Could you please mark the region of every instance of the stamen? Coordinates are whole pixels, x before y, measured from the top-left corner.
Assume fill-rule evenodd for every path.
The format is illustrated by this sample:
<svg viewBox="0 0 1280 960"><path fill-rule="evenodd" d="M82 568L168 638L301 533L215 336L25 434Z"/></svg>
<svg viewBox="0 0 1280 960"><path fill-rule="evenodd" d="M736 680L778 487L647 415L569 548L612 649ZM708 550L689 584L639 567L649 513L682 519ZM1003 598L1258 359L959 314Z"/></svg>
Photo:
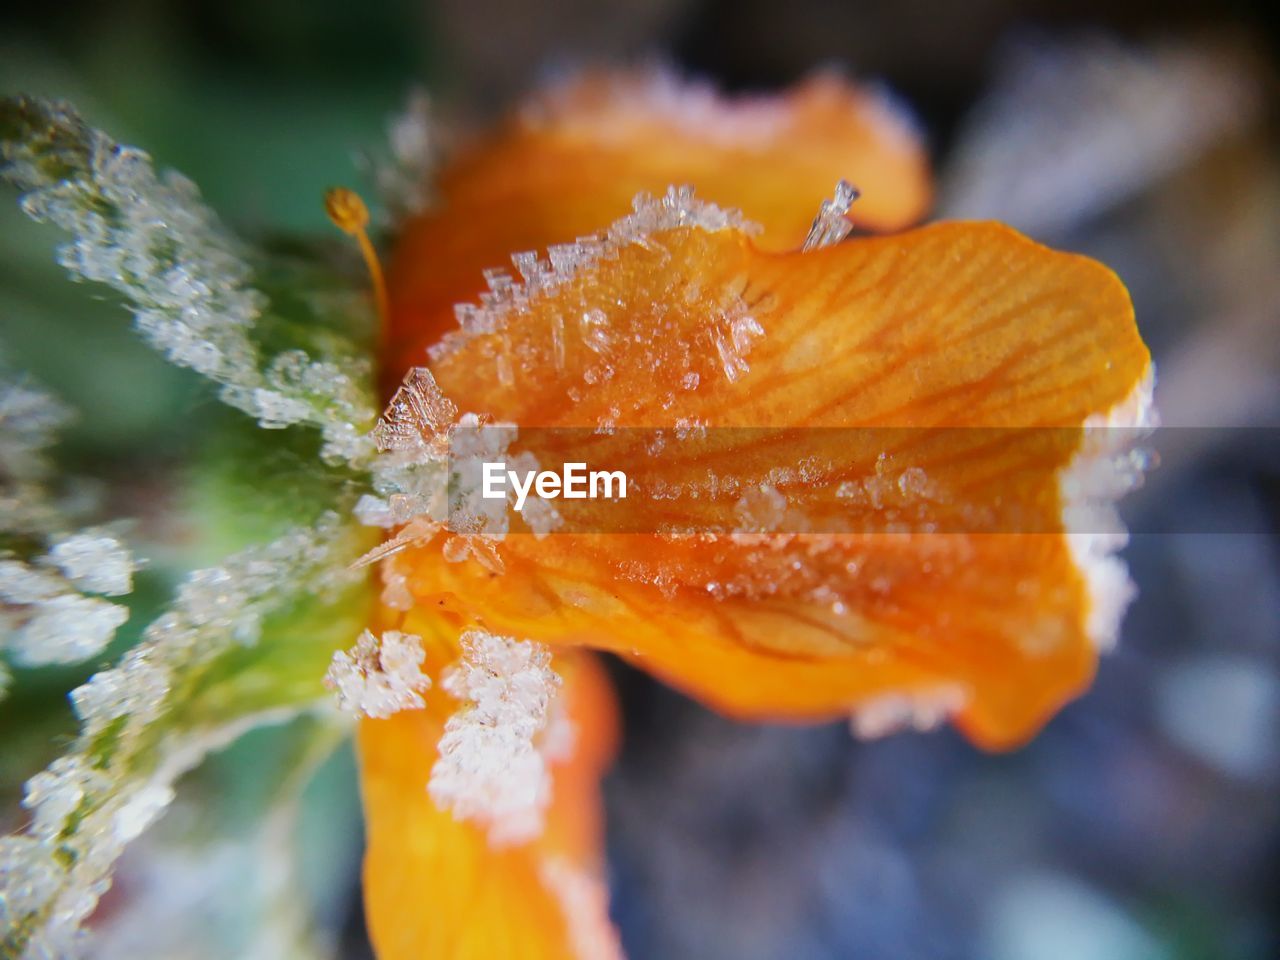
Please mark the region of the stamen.
<svg viewBox="0 0 1280 960"><path fill-rule="evenodd" d="M369 211L360 196L348 188L336 187L326 192L325 199L326 212L333 223L344 232L356 238L371 279L378 311L384 332L388 323L388 300L384 276L377 253L367 233L367 227L370 220Z"/></svg>

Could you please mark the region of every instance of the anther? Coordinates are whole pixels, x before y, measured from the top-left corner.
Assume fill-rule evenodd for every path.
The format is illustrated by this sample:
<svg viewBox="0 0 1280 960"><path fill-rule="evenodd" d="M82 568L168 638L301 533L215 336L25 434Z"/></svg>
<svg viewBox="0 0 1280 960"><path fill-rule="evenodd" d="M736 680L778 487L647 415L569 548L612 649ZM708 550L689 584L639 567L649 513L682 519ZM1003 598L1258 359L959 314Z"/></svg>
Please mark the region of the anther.
<svg viewBox="0 0 1280 960"><path fill-rule="evenodd" d="M344 232L356 238L371 279L376 303L384 333L388 323L388 300L383 272L376 252L367 232L370 217L368 209L361 197L352 190L342 187L335 187L326 192L324 201L327 214L333 223Z"/></svg>

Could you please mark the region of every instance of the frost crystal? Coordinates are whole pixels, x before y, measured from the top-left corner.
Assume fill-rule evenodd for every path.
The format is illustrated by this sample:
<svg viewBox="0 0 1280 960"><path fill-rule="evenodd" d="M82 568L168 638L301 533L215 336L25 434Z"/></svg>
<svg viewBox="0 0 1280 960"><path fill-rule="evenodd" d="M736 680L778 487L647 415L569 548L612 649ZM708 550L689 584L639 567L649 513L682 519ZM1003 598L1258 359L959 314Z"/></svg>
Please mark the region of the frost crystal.
<svg viewBox="0 0 1280 960"><path fill-rule="evenodd" d="M609 894L607 886L602 880L561 857L544 860L539 871L541 881L556 897L564 914L574 955L579 960L624 960L624 954L617 933L609 919Z"/></svg>
<svg viewBox="0 0 1280 960"><path fill-rule="evenodd" d="M544 812L552 790L546 757L535 740L547 724L549 707L562 681L550 667L550 652L542 645L472 630L461 635L462 659L444 676L443 689L466 704L447 721L428 788L433 801L459 819L474 820L486 827L492 844L523 843L541 832Z"/></svg>
<svg viewBox="0 0 1280 960"><path fill-rule="evenodd" d="M10 478L39 479L50 473L45 454L53 442L57 431L66 425L71 416L71 411L44 391L18 380L8 379L0 385L0 468Z"/></svg>
<svg viewBox="0 0 1280 960"><path fill-rule="evenodd" d="M430 680L420 669L425 657L420 636L393 631L384 632L380 639L365 629L351 651L336 651L326 677L326 685L336 692L340 708L350 713L376 718L386 718L402 710L423 709L424 703L421 694L431 686Z"/></svg>
<svg viewBox="0 0 1280 960"><path fill-rule="evenodd" d="M458 418L458 408L441 392L429 370L421 366L410 369L376 425L374 435L380 452L418 452L425 447L439 449L450 427Z"/></svg>
<svg viewBox="0 0 1280 960"><path fill-rule="evenodd" d="M46 486L54 474L48 453L55 441L57 432L71 419L71 411L49 394L19 377L7 375L0 377L0 530L12 536L43 538L64 525L63 515Z"/></svg>
<svg viewBox="0 0 1280 960"><path fill-rule="evenodd" d="M618 253L622 248L634 244L645 245L654 234L681 228L694 228L712 232L731 229L753 234L761 229L737 211L695 199L692 186L670 187L658 200L643 192L633 199L633 212L613 223L604 234L579 238L576 242L550 247L545 261L535 252L514 253L512 260L524 282L518 282L502 270L488 270L485 275L490 290L480 296L480 304L460 304L454 308L461 329L448 334L429 350L432 358L438 361L456 353L473 337L503 330L516 312L535 299L553 294L557 289ZM588 330L583 335L589 344L592 340Z"/></svg>
<svg viewBox="0 0 1280 960"><path fill-rule="evenodd" d="M573 137L583 130L593 138L608 139L611 124L658 123L665 127L671 124L701 138L729 146L751 149L775 143L786 128L791 114L782 96L724 97L713 84L689 79L672 70L657 66L623 73L613 72L570 77L541 91L522 107L521 119L526 125Z"/></svg>
<svg viewBox="0 0 1280 960"><path fill-rule="evenodd" d="M101 651L113 637L116 629L128 619L128 609L96 598L69 593L35 604L27 622L9 641L15 661L25 665L79 662Z"/></svg>
<svg viewBox="0 0 1280 960"><path fill-rule="evenodd" d="M561 396L572 404L581 403L590 389L607 382L647 378L647 388L612 390L621 403L592 405L595 430L607 436L651 401L670 411L678 391L692 390L713 379L737 382L749 373L748 357L766 332L753 303L745 300L746 277L729 262L742 252L732 238L753 229L740 215L698 202L689 188L670 188L660 201L644 195L635 198L634 211L600 234L550 248L545 257L531 251L512 256L518 277L496 269L485 273L489 289L474 303L455 307L459 326L432 349L431 355L448 370L461 349L499 389L515 387ZM709 258L725 269L703 269Z"/></svg>
<svg viewBox="0 0 1280 960"><path fill-rule="evenodd" d="M306 422L321 429L327 459L361 461L372 452L365 434L375 414L369 395L340 366L291 349L267 361L254 340L255 327L268 307L267 297L250 286L252 269L235 242L200 199L194 184L172 171L157 175L146 152L117 143L88 125L66 104L19 97L0 101L0 174L24 191L20 206L31 219L54 224L73 236L59 251L59 262L77 278L104 283L129 298L140 333L175 364L192 369L222 386L221 397L271 429Z"/></svg>
<svg viewBox="0 0 1280 960"><path fill-rule="evenodd" d="M71 957L83 951L82 925L110 885L112 868L125 846L160 815L172 797L173 782L213 750L267 719L282 719L289 711L245 716L217 728L157 730L154 726L175 705L170 698L182 681L237 644L253 642L262 617L303 593L320 594L334 590L351 575L344 569L352 549L335 515L329 514L313 528L296 530L266 545L237 553L221 566L192 574L179 590L174 606L148 627L141 641L113 668L99 672L71 695L83 728L73 749L28 782L25 802L33 818L25 833L0 840L0 921L7 931L6 954L22 958Z"/></svg>
<svg viewBox="0 0 1280 960"><path fill-rule="evenodd" d="M371 165L377 191L393 221L397 222L425 211L432 202L431 186L434 173L444 153L440 126L434 117L431 100L424 90L416 88L411 90L401 113L393 118L388 126L388 155L376 159Z"/></svg>
<svg viewBox="0 0 1280 960"><path fill-rule="evenodd" d="M837 183L832 199L823 201L802 247L804 251L830 246L840 242L848 235L852 228L852 224L847 218L850 209L859 196L859 191L848 182L842 179Z"/></svg>
<svg viewBox="0 0 1280 960"><path fill-rule="evenodd" d="M1137 385L1132 393L1108 412L1089 417L1084 424L1082 446L1062 474L1059 485L1063 524L1071 553L1086 582L1089 605L1085 631L1099 650L1110 650L1115 644L1124 613L1136 593L1125 565L1115 554L1128 543L1128 535L1115 506L1120 497L1141 485L1148 454L1135 446L1159 424L1153 400L1155 374L1152 368Z"/></svg>
<svg viewBox="0 0 1280 960"><path fill-rule="evenodd" d="M927 732L934 730L963 707L968 699L967 693L960 686L946 685L934 689L898 694L886 694L863 703L852 713L850 723L852 734L861 739L873 739L904 730Z"/></svg>
<svg viewBox="0 0 1280 960"><path fill-rule="evenodd" d="M130 593L134 560L118 539L103 529L87 529L73 534L65 531L71 522L47 485L53 471L45 453L54 440L53 432L69 417L65 409L50 396L20 381L0 381L0 471L0 628L0 649L7 649L15 662L24 666L77 662L101 652L128 617L127 608L84 593L118 596Z"/></svg>
<svg viewBox="0 0 1280 960"><path fill-rule="evenodd" d="M731 305L717 324L711 325L709 334L722 372L728 382L735 382L750 371L747 356L755 342L764 336L764 330L758 322L746 312L745 306L740 301Z"/></svg>
<svg viewBox="0 0 1280 960"><path fill-rule="evenodd" d="M381 455L372 465L374 495L363 496L354 509L362 524L387 528L400 527L398 533L362 558L362 563L386 559L407 546L425 544L447 527L451 535L442 543L445 557L455 563L474 558L496 573L503 569L496 547L509 530L508 501L482 497L482 471L484 462L502 462L519 473L537 472L538 464L531 454L509 455L507 450L519 434L514 424L494 423L471 412L459 416L456 405L443 395L428 368L411 368L373 431ZM534 533L540 537L558 528L562 518L547 501L530 496L519 513Z"/></svg>
<svg viewBox="0 0 1280 960"><path fill-rule="evenodd" d="M61 539L49 553L49 558L73 584L88 592L110 596L127 595L131 590L134 564L130 555L115 538L96 531L87 530Z"/></svg>
<svg viewBox="0 0 1280 960"><path fill-rule="evenodd" d="M428 369L412 367L375 426L372 436L381 455L372 463L372 483L375 493L363 496L354 509L361 524L386 528L401 527L400 532L362 558L362 564L386 558L405 547L430 541L444 525L448 510L448 435L457 415L457 409L440 391Z"/></svg>

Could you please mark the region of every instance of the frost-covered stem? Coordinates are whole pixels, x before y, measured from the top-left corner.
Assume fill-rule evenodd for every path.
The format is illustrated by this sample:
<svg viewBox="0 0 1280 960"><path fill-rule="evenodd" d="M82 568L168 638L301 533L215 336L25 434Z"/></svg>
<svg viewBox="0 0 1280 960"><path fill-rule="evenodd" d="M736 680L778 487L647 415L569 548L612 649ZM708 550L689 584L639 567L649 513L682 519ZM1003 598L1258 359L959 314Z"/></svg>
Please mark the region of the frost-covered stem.
<svg viewBox="0 0 1280 960"><path fill-rule="evenodd" d="M277 754L267 776L270 784L250 824L235 823L210 835L204 817L199 818L195 830L180 827L164 836L143 838L121 861L120 874L129 892L94 922L89 936L94 960L137 960L138 956L212 960L235 956L236 960L334 960L334 917L313 915L307 897L298 894L306 886L299 846L300 800L320 767L350 735L350 726L325 708L293 721L272 740L287 745ZM209 799L180 790L175 809L204 812Z"/></svg>
<svg viewBox="0 0 1280 960"><path fill-rule="evenodd" d="M69 418L69 411L51 396L22 379L0 378L0 650L7 651L15 663L27 666L75 662L99 653L129 616L127 608L101 598L131 593L134 559L114 533L102 528L77 529L48 486L54 470L46 454L58 430ZM0 698L8 679L8 669L0 664Z"/></svg>
<svg viewBox="0 0 1280 960"><path fill-rule="evenodd" d="M337 590L350 575L346 570L355 547L336 515L328 513L315 527L297 529L268 544L240 552L219 566L193 573L179 589L175 604L146 630L142 642L127 653L116 667L99 673L71 695L83 727L74 748L28 782L25 801L33 816L26 832L0 840L0 926L6 930L3 955L30 958L74 955L81 944L80 928L110 884L111 872L124 846L157 818L172 798L172 783L208 753L262 722L284 719L294 711L288 708L242 717L211 729L164 729L179 683L231 648L255 642L263 618L305 595Z"/></svg>
<svg viewBox="0 0 1280 960"><path fill-rule="evenodd" d="M303 792L318 770L350 733L347 725L333 722L330 718L318 720L318 730L301 755L297 757L277 791L276 798L256 831L257 884L263 902L262 921L253 940L244 951L244 960L276 960L281 957L320 958L332 954L320 929L306 909L306 899L297 893L304 886L298 862L297 825Z"/></svg>
<svg viewBox="0 0 1280 960"><path fill-rule="evenodd" d="M170 170L157 175L146 152L120 144L85 123L68 104L18 96L0 101L0 174L23 191L21 207L33 220L55 224L73 237L59 249L59 260L75 277L107 284L130 300L139 331L172 362L192 369L221 385L221 398L273 429L306 422L321 429L327 459L363 462L373 453L367 434L376 414L366 372L312 357L302 349L289 349L264 357L253 334L268 306L267 297L251 285L253 269L236 240L225 230L189 180Z"/></svg>

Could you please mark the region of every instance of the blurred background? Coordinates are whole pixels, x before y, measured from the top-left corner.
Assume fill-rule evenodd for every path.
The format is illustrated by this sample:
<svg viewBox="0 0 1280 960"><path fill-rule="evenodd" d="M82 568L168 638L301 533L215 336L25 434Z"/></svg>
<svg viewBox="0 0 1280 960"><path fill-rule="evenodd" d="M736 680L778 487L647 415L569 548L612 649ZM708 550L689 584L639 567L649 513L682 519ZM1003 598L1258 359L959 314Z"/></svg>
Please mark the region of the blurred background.
<svg viewBox="0 0 1280 960"><path fill-rule="evenodd" d="M1102 258L1126 280L1160 372L1161 466L1124 510L1137 535L1126 553L1141 593L1093 688L1023 751L983 755L949 732L856 743L845 728L791 729L732 724L616 664L624 712L625 748L607 784L613 911L631 960L1270 960L1280 952L1280 443L1268 442L1280 423L1280 194L1274 9L1262 2L1107 2L744 0L442 0L282 0L72 0L10 8L0 17L0 89L69 96L94 123L194 178L214 207L241 228L325 233L322 190L358 180L353 158L379 142L411 83L423 83L450 116L480 123L544 78L583 63L660 58L733 91L779 87L832 63L893 90L930 145L939 185L935 216L1001 218L1047 243ZM153 549L133 604L144 614L200 556L191 518L169 508L176 479L198 452L210 403L198 384L147 352L114 302L66 282L51 258L52 236L20 219L8 197L0 207L0 339L8 363L29 370L82 413L59 453ZM106 903L105 957L187 956L193 930L233 929L256 909L210 886L247 868L235 844L185 859L164 844L223 830L261 798L264 772L311 761L284 735L257 733L198 772L185 793L226 798L218 812L179 805L124 864L117 896L149 905L143 912ZM349 750L324 761L302 804L312 899L343 959L368 957L358 899L359 814ZM50 759L74 729L62 696L83 673L49 669L0 704L0 800L11 817L23 779Z"/></svg>

